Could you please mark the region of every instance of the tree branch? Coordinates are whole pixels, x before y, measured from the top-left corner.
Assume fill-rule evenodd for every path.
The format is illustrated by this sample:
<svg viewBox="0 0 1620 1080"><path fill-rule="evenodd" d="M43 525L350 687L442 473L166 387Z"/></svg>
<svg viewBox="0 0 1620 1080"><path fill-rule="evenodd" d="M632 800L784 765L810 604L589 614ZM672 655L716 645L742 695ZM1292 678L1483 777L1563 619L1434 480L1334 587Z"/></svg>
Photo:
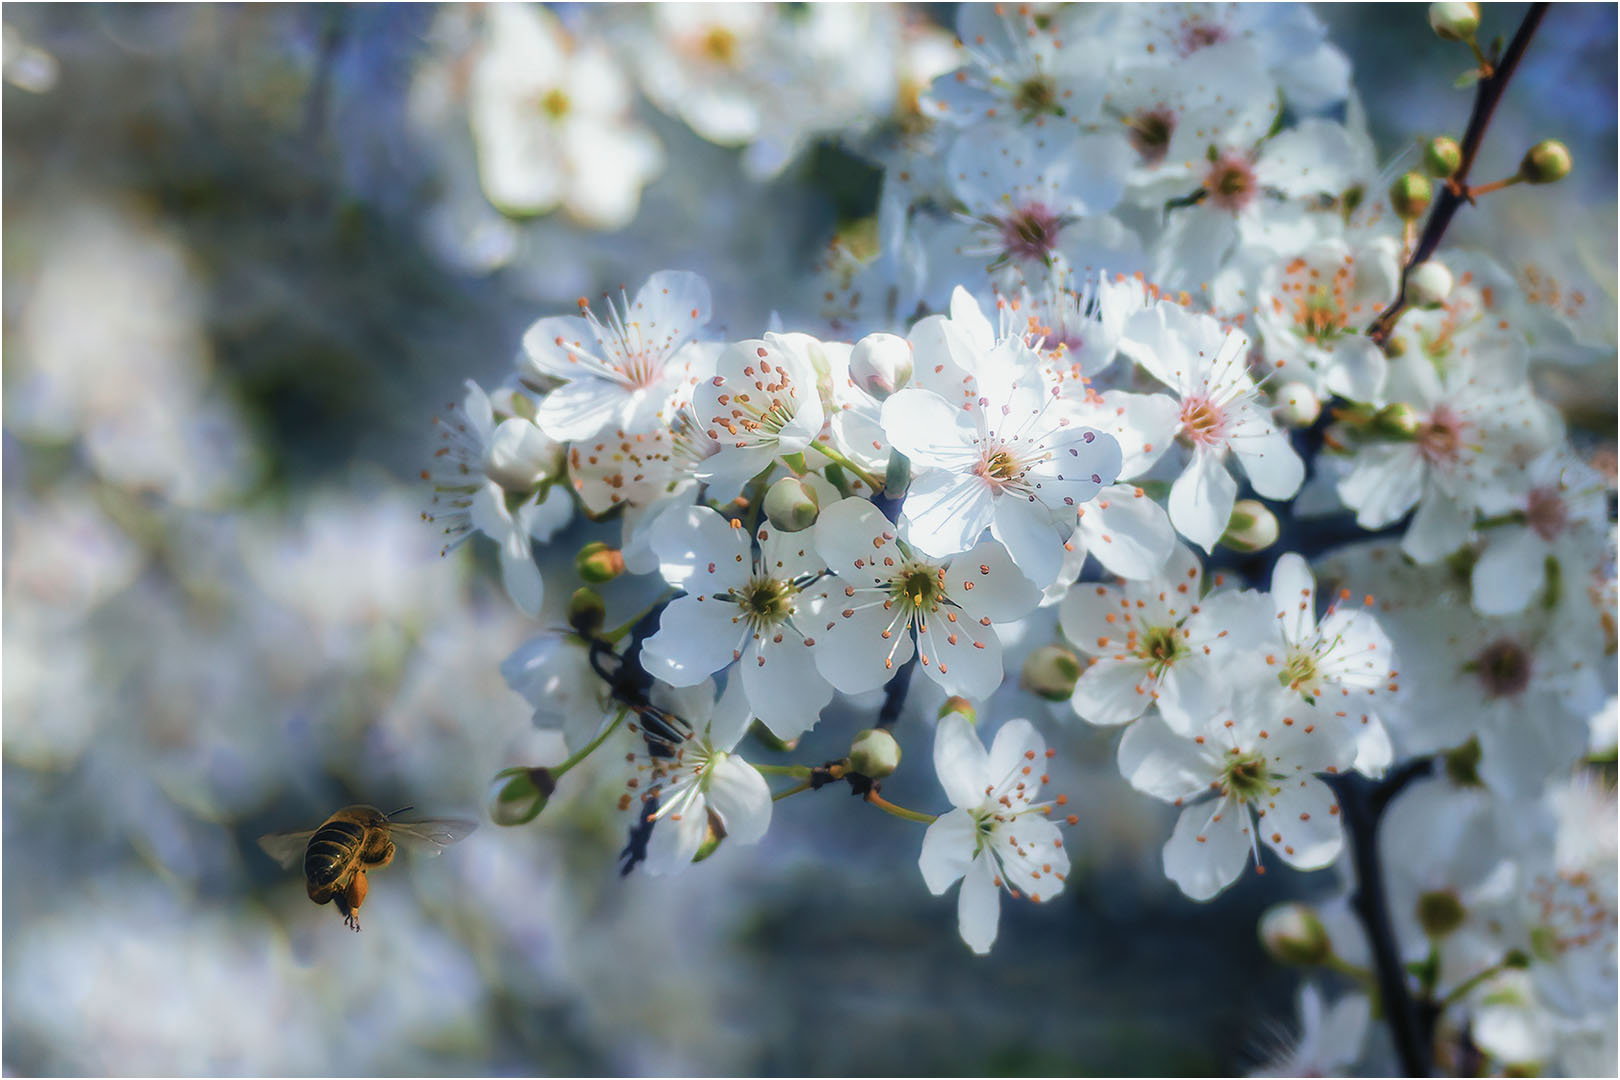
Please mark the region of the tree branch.
<svg viewBox="0 0 1620 1080"><path fill-rule="evenodd" d="M1431 257L1441 241L1455 213L1464 202L1469 202L1467 180L1494 112L1530 40L1550 5L1542 2L1532 4L1494 71L1478 81L1473 108L1461 144L1461 162L1457 171L1441 188L1439 196L1416 246L1402 271L1400 289L1393 303L1374 320L1367 332L1380 347L1386 342L1406 305L1407 279L1413 267Z"/></svg>

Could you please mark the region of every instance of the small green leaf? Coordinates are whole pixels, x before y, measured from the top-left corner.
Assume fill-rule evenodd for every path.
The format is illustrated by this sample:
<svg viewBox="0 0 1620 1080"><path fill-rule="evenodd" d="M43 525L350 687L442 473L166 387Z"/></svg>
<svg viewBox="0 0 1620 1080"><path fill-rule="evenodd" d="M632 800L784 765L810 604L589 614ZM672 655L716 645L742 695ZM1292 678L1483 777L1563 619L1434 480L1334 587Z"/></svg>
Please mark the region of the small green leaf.
<svg viewBox="0 0 1620 1080"><path fill-rule="evenodd" d="M1458 89L1468 89L1477 83L1480 78L1480 71L1476 68L1465 71L1453 82L1453 88Z"/></svg>

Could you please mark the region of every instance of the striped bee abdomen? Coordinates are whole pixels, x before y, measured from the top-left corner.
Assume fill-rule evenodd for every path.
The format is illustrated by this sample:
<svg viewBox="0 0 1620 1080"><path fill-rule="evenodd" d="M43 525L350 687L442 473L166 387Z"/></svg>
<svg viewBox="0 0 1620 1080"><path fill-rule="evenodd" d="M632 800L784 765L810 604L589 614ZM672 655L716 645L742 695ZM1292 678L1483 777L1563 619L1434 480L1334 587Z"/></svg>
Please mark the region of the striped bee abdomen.
<svg viewBox="0 0 1620 1080"><path fill-rule="evenodd" d="M310 885L325 885L333 882L351 862L364 834L362 826L346 821L330 821L317 830L311 838L305 852L304 871Z"/></svg>

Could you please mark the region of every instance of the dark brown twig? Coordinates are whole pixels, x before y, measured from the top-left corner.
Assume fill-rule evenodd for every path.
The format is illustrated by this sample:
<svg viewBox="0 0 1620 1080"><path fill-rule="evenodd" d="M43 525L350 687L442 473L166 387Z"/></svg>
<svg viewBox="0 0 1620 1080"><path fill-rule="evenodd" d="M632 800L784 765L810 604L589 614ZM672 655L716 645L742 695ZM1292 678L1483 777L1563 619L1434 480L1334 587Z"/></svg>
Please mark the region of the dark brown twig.
<svg viewBox="0 0 1620 1080"><path fill-rule="evenodd" d="M1530 40L1550 5L1544 2L1531 4L1495 70L1478 81L1473 108L1461 144L1461 162L1457 171L1441 188L1433 209L1417 244L1402 271L1400 289L1393 303L1376 318L1366 331L1381 346L1387 341L1406 305L1407 279L1413 267L1429 259L1437 248L1458 208L1471 200L1468 194L1467 180L1494 112Z"/></svg>

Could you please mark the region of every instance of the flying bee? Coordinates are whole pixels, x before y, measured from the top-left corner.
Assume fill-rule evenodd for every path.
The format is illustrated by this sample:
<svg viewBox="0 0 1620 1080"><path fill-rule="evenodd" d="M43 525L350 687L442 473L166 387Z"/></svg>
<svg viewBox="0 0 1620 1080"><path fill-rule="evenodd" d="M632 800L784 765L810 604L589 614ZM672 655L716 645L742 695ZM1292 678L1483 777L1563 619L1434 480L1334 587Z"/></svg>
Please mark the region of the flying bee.
<svg viewBox="0 0 1620 1080"><path fill-rule="evenodd" d="M315 830L264 835L258 840L262 850L290 870L301 859L309 898L319 905L335 901L347 925L359 932L358 911L368 892L367 872L389 864L396 853L396 840L404 846L431 856L474 831L477 823L454 819L432 819L415 822L397 822L391 818L413 808L408 806L387 815L369 805L352 805L337 811Z"/></svg>

